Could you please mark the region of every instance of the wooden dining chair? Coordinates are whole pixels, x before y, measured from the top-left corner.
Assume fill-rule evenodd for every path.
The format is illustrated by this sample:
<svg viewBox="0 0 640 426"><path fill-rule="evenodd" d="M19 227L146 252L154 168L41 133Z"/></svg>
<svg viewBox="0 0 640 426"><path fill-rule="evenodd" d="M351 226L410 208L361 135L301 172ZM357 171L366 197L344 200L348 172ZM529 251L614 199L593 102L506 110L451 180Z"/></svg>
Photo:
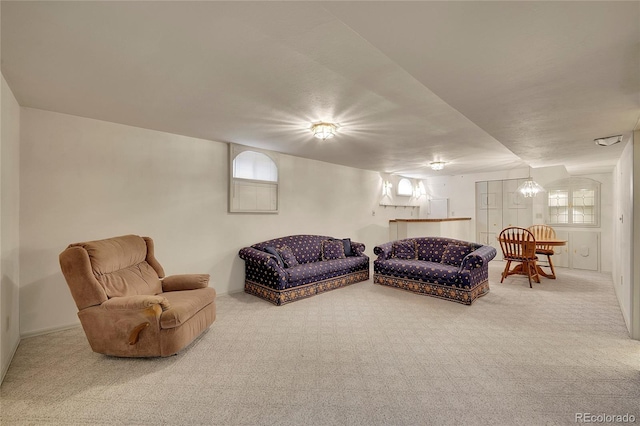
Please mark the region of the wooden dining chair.
<svg viewBox="0 0 640 426"><path fill-rule="evenodd" d="M530 288L532 288L532 279L539 284L540 280L536 265L537 258L535 253L536 247L536 242L534 234L527 229L518 227L509 227L502 230L498 239L503 253L503 257L507 262L506 266L502 274L501 284L507 276L515 274L527 275L529 282ZM521 263L510 270L512 262Z"/></svg>
<svg viewBox="0 0 640 426"><path fill-rule="evenodd" d="M527 229L532 232L537 242L551 239L556 239L556 234L555 230L551 227L547 225L537 224L539 225L532 225ZM548 265L551 271L551 275L549 277L555 278L555 271L551 256L555 253L554 248L549 245L541 245L538 243L536 247L536 254L542 255L546 256Z"/></svg>

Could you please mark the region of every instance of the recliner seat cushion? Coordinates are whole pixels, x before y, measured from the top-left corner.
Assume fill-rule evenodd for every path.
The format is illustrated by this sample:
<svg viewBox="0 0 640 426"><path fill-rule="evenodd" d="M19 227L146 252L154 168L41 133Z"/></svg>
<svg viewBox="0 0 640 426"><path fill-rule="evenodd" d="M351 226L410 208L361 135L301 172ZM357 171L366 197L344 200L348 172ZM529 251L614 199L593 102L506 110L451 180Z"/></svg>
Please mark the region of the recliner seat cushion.
<svg viewBox="0 0 640 426"><path fill-rule="evenodd" d="M175 328L185 323L199 311L209 304L214 302L216 294L215 289L208 287L202 289L177 291L175 292L166 292L161 295L168 300L171 308L163 312L160 318L160 327L163 329Z"/></svg>

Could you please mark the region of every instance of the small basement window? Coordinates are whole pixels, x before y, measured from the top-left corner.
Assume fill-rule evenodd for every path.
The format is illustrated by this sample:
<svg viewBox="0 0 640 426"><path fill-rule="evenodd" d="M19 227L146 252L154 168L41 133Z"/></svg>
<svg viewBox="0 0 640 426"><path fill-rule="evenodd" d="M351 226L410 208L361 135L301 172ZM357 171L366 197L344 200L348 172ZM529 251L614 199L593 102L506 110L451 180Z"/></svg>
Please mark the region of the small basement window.
<svg viewBox="0 0 640 426"><path fill-rule="evenodd" d="M253 148L230 144L230 168L229 211L236 213L278 213L278 190L279 180L277 154Z"/></svg>
<svg viewBox="0 0 640 426"><path fill-rule="evenodd" d="M413 186L410 180L406 178L401 178L398 183L397 188L397 195L402 196L412 196L413 194Z"/></svg>

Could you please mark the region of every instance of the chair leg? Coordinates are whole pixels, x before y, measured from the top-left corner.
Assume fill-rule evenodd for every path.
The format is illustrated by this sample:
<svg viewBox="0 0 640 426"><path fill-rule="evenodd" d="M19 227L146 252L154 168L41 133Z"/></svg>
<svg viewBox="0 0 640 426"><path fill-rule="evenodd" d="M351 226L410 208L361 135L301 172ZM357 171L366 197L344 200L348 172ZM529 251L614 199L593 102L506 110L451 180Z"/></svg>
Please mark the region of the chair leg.
<svg viewBox="0 0 640 426"><path fill-rule="evenodd" d="M528 262L523 262L523 267L526 268L527 275L530 287L531 288L532 288L531 273L531 266L530 262L526 261Z"/></svg>
<svg viewBox="0 0 640 426"><path fill-rule="evenodd" d="M551 255L547 255L548 263L550 267L551 271L551 276L554 278L556 278L555 274L555 270L552 262Z"/></svg>
<svg viewBox="0 0 640 426"><path fill-rule="evenodd" d="M540 283L540 277L538 273L538 266L536 261L534 259L531 263L531 267L532 277L536 283Z"/></svg>
<svg viewBox="0 0 640 426"><path fill-rule="evenodd" d="M502 274L502 277L500 283L502 283L508 274L508 270L509 270L511 264L511 260L508 260L505 268Z"/></svg>

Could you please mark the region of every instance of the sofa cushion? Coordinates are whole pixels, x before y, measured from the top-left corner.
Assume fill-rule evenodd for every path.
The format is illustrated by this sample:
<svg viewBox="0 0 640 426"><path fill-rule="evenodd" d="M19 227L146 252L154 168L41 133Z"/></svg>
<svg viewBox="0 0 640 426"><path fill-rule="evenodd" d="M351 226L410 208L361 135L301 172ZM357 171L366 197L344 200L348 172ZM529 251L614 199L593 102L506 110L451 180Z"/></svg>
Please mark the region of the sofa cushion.
<svg viewBox="0 0 640 426"><path fill-rule="evenodd" d="M344 247L342 240L326 240L322 242L322 260L325 261L327 260L342 259L346 257Z"/></svg>
<svg viewBox="0 0 640 426"><path fill-rule="evenodd" d="M289 282L286 284L287 288L294 287L320 281L339 276L363 270L368 270L369 266L369 261L368 257L353 256L347 258L323 261L303 264L287 269L289 276Z"/></svg>
<svg viewBox="0 0 640 426"><path fill-rule="evenodd" d="M449 243L450 240L439 237L430 237L426 238L417 238L418 256L418 260L424 260L434 262L441 262L442 255L446 247Z"/></svg>
<svg viewBox="0 0 640 426"><path fill-rule="evenodd" d="M276 248L277 247L272 246L268 246L264 248L264 251L270 254L274 255L280 267L285 267L284 261L281 255Z"/></svg>
<svg viewBox="0 0 640 426"><path fill-rule="evenodd" d="M388 259L381 262L375 263L375 272L384 275L416 280L425 282L438 283L450 285L456 285L459 279L458 267L429 261L398 259Z"/></svg>
<svg viewBox="0 0 640 426"><path fill-rule="evenodd" d="M455 266L460 266L465 256L466 256L473 251L472 247L465 245L452 244L448 244L444 251L442 256L441 263L450 265Z"/></svg>
<svg viewBox="0 0 640 426"><path fill-rule="evenodd" d="M392 250L391 257L399 259L417 259L417 244L415 240L411 239L412 240L403 240L394 242L392 246Z"/></svg>
<svg viewBox="0 0 640 426"><path fill-rule="evenodd" d="M281 247L277 250L283 261L286 268L289 268L295 266L299 264L291 248L285 245Z"/></svg>
<svg viewBox="0 0 640 426"><path fill-rule="evenodd" d="M299 264L318 261L322 260L321 251L321 241L333 238L329 236L305 235L294 235L270 240L254 244L252 247L262 251L266 246L281 247L285 245L291 248Z"/></svg>

